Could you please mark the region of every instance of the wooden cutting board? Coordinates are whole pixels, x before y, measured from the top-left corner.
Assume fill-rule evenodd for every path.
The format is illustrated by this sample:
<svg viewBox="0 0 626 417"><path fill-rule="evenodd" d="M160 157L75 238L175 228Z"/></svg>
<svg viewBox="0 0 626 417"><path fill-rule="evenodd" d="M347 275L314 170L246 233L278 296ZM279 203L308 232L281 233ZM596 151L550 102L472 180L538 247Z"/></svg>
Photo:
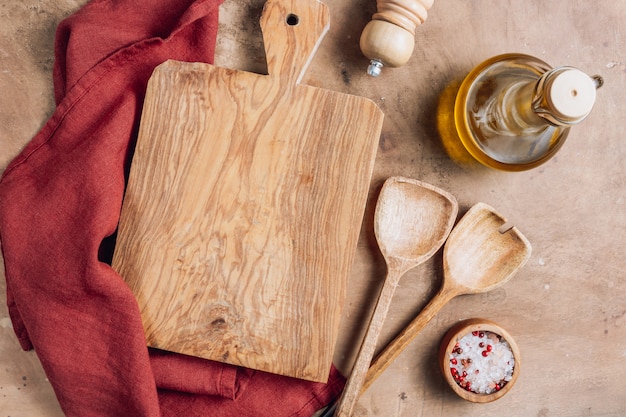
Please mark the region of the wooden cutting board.
<svg viewBox="0 0 626 417"><path fill-rule="evenodd" d="M383 116L379 108L368 99L299 84L303 73L328 27L328 8L314 0L269 0L261 17L269 76L216 67L208 64L167 61L157 68L149 81L138 138L122 211L113 266L132 288L140 307L148 346L303 379L326 382L331 364L347 283L362 222Z"/></svg>

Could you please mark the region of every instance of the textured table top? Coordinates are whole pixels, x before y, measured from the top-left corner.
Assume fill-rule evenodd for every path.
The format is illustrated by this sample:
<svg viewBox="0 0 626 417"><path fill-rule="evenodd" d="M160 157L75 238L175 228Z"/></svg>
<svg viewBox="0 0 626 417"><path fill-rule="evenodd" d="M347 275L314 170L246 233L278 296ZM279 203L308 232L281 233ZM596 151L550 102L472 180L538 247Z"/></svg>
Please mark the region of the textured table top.
<svg viewBox="0 0 626 417"><path fill-rule="evenodd" d="M626 368L626 180L624 132L626 109L626 3L621 1L573 2L568 0L515 2L436 0L425 23L417 29L415 54L404 68L386 69L378 80L364 74L368 63L359 50L358 40L375 7L373 0L327 0L331 15L331 27L302 81L311 85L372 98L386 114L370 192L334 361L347 374L350 369L386 270L373 235L373 211L380 186L388 176L401 175L427 182L449 191L458 199L462 214L475 203L484 202L495 208L517 226L533 244L533 253L527 265L505 286L486 294L457 297L450 302L360 399L355 412L360 416L501 416L626 416L624 373ZM436 122L437 105L443 90L485 59L508 51L534 55L554 66L570 65L605 78L595 107L588 119L574 129L556 157L534 170L514 174L454 164L441 145ZM0 172L39 129L54 109L51 78L54 31L58 22L84 4L84 0L4 0L0 6ZM477 405L460 400L445 384L436 362L438 344L446 331L459 320L471 317L484 317L500 323L517 340L523 361L519 380L510 393L493 403ZM4 268L0 270L0 416L54 417L63 415L34 352L22 352L13 333L6 307ZM221 10L216 65L257 72L266 70L258 21L264 0L225 1ZM380 349L414 317L435 293L441 282L441 253L406 275L401 280L379 342Z"/></svg>

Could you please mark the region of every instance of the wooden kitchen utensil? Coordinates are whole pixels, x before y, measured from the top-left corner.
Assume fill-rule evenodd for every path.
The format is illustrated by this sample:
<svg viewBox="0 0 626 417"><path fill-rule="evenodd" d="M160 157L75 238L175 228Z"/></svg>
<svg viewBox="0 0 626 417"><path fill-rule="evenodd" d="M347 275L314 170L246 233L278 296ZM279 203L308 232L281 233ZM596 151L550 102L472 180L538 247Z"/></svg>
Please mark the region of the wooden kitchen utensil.
<svg viewBox="0 0 626 417"><path fill-rule="evenodd" d="M393 177L386 180L381 190L376 207L374 225L376 237L381 251L387 263L388 272L354 366L338 403L335 415L343 417L350 416L355 405L374 353L376 343L400 278L409 270L419 265L431 257L443 244L453 227L458 211L458 203L452 195L431 185L411 179L399 177Z"/></svg>
<svg viewBox="0 0 626 417"><path fill-rule="evenodd" d="M327 381L347 285L367 198L383 117L381 110L367 99L300 84L301 77L328 27L328 9L316 0L271 0L266 3L261 20L269 74L263 75L217 67L208 64L167 61L157 68L149 82L138 139L121 216L113 267L125 278L138 300L148 346L313 381Z"/></svg>
<svg viewBox="0 0 626 417"><path fill-rule="evenodd" d="M374 381L411 342L442 307L457 295L482 293L493 290L507 282L527 261L531 254L531 244L515 227L506 228L506 219L485 203L477 203L462 218L452 231L444 247L443 284L438 293L421 312L375 359L372 363L363 386L364 392Z"/></svg>

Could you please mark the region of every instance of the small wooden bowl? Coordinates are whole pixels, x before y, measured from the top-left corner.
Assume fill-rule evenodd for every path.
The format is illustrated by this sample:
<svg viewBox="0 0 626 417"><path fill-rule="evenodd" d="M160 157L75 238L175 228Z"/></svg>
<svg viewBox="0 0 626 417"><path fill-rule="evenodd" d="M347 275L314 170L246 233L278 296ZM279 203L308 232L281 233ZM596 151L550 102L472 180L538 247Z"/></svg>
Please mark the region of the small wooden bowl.
<svg viewBox="0 0 626 417"><path fill-rule="evenodd" d="M440 346L439 355L439 361L441 370L445 380L455 393L465 400L477 403L485 403L494 401L500 398L511 390L519 375L520 371L520 354L518 346L508 332L495 323L487 319L473 318L459 322L448 331L444 337ZM452 374L450 364L450 356L457 342L467 335L475 331L480 332L489 332L497 334L508 343L511 349L515 363L513 369L511 379L498 390L488 394L477 393L472 391L467 390L459 385Z"/></svg>

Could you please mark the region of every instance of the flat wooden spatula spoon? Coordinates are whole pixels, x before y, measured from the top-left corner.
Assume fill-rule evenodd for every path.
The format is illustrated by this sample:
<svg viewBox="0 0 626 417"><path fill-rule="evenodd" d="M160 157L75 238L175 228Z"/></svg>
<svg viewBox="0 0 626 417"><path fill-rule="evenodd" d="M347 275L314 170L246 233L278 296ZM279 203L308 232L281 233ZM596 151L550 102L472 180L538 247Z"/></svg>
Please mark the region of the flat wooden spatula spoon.
<svg viewBox="0 0 626 417"><path fill-rule="evenodd" d="M421 312L372 362L361 390L366 390L418 334L442 307L455 296L488 292L504 284L526 263L531 254L531 243L514 227L507 227L507 220L485 203L478 203L467 212L452 231L444 247L443 260L443 284L438 293Z"/></svg>
<svg viewBox="0 0 626 417"><path fill-rule="evenodd" d="M375 234L381 251L387 264L388 272L354 366L336 408L335 416L350 416L355 405L373 356L378 338L394 292L401 276L411 269L421 264L434 255L443 244L453 227L458 211L458 203L452 195L431 185L416 180L400 177L390 177L383 185L376 206L374 225Z"/></svg>

